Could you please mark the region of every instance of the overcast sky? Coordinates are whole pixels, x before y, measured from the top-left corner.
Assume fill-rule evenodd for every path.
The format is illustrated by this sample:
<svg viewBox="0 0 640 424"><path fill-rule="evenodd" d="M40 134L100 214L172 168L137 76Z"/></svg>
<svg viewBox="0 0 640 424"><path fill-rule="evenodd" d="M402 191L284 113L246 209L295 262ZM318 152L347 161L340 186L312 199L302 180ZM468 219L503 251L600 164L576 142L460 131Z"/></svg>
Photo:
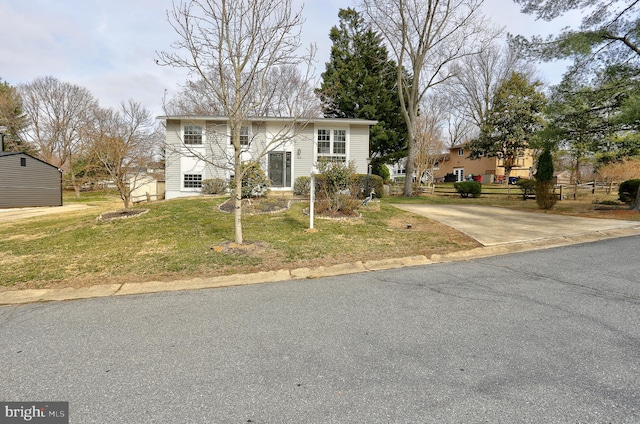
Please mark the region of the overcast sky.
<svg viewBox="0 0 640 424"><path fill-rule="evenodd" d="M64 82L72 83L89 89L103 107L116 107L122 100L132 99L140 102L156 114L162 114L161 104L164 91L175 93L178 83L184 82L184 75L173 69L155 65L156 51L169 50L171 42L175 40L175 34L167 22L166 11L173 5L171 0L0 0L0 78L13 86L33 81L37 77L52 76ZM303 30L304 44L315 42L318 48L317 59L317 75L324 71L331 45L328 35L330 28L338 23L337 13L341 7L347 7L349 3L344 0L306 0L304 11L306 21ZM485 12L497 25L506 27L508 32L526 35L554 33L564 26L577 24L578 15L550 24L520 13L518 6L509 0L485 0ZM554 64L541 67L541 76L549 83L557 83L564 69L563 65Z"/></svg>

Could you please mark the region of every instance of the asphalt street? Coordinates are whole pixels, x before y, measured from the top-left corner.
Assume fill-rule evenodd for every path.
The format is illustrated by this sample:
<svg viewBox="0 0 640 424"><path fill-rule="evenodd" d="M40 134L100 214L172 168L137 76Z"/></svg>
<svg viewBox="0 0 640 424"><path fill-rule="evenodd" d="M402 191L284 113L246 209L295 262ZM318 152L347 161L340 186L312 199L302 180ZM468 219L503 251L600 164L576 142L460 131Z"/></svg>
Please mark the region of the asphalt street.
<svg viewBox="0 0 640 424"><path fill-rule="evenodd" d="M577 423L640 423L640 265L637 260L640 235L564 247L458 262L333 277L214 289L101 298L0 307L0 362L2 366L0 400L23 401L69 401L71 423Z"/></svg>

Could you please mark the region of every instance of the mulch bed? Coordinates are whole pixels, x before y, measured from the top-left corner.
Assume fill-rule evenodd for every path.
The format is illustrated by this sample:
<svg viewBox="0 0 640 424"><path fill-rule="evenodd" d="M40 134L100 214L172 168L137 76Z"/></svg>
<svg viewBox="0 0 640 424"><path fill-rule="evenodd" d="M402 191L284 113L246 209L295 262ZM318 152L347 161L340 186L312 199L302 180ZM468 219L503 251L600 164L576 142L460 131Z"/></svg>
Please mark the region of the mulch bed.
<svg viewBox="0 0 640 424"><path fill-rule="evenodd" d="M99 220L102 221L110 221L120 219L125 219L141 215L149 211L149 209L125 209L118 211L106 212L100 215Z"/></svg>
<svg viewBox="0 0 640 424"><path fill-rule="evenodd" d="M277 213L288 209L290 205L290 199L278 198L266 198L262 199L242 199L242 210L243 214L254 214ZM233 213L235 209L234 201L233 199L229 199L219 206L218 209L223 212L229 213Z"/></svg>

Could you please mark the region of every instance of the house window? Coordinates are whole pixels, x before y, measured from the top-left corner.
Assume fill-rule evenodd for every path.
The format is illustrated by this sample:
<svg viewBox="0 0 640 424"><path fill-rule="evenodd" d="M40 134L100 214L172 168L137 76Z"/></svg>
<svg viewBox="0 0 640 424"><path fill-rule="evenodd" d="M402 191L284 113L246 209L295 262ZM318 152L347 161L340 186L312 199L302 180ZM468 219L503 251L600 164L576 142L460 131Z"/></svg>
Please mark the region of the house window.
<svg viewBox="0 0 640 424"><path fill-rule="evenodd" d="M319 158L324 158L333 161L346 162L346 130L339 130L317 129L317 153Z"/></svg>
<svg viewBox="0 0 640 424"><path fill-rule="evenodd" d="M202 186L202 175L200 174L184 174L184 188L201 188Z"/></svg>
<svg viewBox="0 0 640 424"><path fill-rule="evenodd" d="M249 133L249 127L247 126L241 126L240 131L240 145L243 146L248 146L250 138ZM232 133L229 138L229 144L233 146L233 142Z"/></svg>
<svg viewBox="0 0 640 424"><path fill-rule="evenodd" d="M202 127L198 125L184 125L184 144L195 145L202 145Z"/></svg>
<svg viewBox="0 0 640 424"><path fill-rule="evenodd" d="M458 152L458 156L464 156L464 149L459 149Z"/></svg>
<svg viewBox="0 0 640 424"><path fill-rule="evenodd" d="M20 158L20 164L22 167L26 167L26 158Z"/></svg>
<svg viewBox="0 0 640 424"><path fill-rule="evenodd" d="M317 139L318 150L318 154L322 154L323 155L331 153L330 130L318 130Z"/></svg>
<svg viewBox="0 0 640 424"><path fill-rule="evenodd" d="M346 130L334 130L334 154L346 155Z"/></svg>

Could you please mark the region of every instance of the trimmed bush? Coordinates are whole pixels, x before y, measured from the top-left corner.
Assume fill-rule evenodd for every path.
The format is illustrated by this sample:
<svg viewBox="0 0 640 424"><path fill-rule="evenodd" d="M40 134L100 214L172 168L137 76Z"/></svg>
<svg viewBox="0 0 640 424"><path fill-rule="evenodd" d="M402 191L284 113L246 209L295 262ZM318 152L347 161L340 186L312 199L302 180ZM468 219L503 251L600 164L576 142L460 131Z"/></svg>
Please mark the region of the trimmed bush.
<svg viewBox="0 0 640 424"><path fill-rule="evenodd" d="M627 180L621 183L619 187L619 200L627 204L632 204L635 200L638 192L638 188L640 185L640 179L630 179L632 180Z"/></svg>
<svg viewBox="0 0 640 424"><path fill-rule="evenodd" d="M353 182L352 186L354 186L357 193L353 193L354 195L361 194L363 198L368 196L372 190L375 191L375 195L377 198L381 198L384 192L383 187L384 182L382 177L378 175L356 174L353 177ZM367 185L369 190L367 193Z"/></svg>
<svg viewBox="0 0 640 424"><path fill-rule="evenodd" d="M202 186L201 191L205 194L224 194L228 186L227 182L223 179L219 178L215 178L213 179L206 179L202 181Z"/></svg>
<svg viewBox="0 0 640 424"><path fill-rule="evenodd" d="M555 204L557 200L556 196L553 192L554 185L553 181L537 181L535 188L536 198L536 202L539 208L547 210L552 208Z"/></svg>
<svg viewBox="0 0 640 424"><path fill-rule="evenodd" d="M242 182L242 198L251 198L264 196L268 191L270 184L270 180L266 175L259 162L255 161L249 161L242 164L243 173ZM233 192L235 186L235 181L232 179L230 186Z"/></svg>
<svg viewBox="0 0 640 424"><path fill-rule="evenodd" d="M461 197L466 198L470 195L475 198L480 197L482 190L482 183L475 181L465 181L461 182L455 182L454 187Z"/></svg>
<svg viewBox="0 0 640 424"><path fill-rule="evenodd" d="M310 177L302 176L295 179L293 190L294 195L303 196L309 196L310 192L310 187L311 181Z"/></svg>
<svg viewBox="0 0 640 424"><path fill-rule="evenodd" d="M522 192L523 200L527 200L527 198L536 194L536 183L534 180L523 178L518 180L516 184Z"/></svg>
<svg viewBox="0 0 640 424"><path fill-rule="evenodd" d="M536 202L539 208L547 210L552 208L555 204L557 199L553 191L554 186L553 179L554 168L552 155L550 149L545 149L538 161L536 173L536 182L535 186Z"/></svg>

